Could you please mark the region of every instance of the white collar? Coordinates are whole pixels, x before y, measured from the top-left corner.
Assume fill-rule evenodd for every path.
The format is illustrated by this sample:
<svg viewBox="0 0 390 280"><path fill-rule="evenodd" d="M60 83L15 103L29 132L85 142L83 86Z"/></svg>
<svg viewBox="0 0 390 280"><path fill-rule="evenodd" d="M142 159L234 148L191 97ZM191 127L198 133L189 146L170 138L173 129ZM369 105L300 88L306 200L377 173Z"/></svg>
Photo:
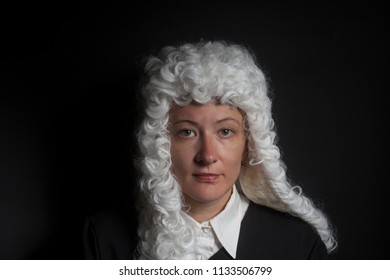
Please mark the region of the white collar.
<svg viewBox="0 0 390 280"><path fill-rule="evenodd" d="M226 250L235 260L236 254L240 230L241 222L249 205L249 200L245 197L239 194L237 190L234 184L232 194L226 206L223 211L209 221L217 237L221 244Z"/></svg>
<svg viewBox="0 0 390 280"><path fill-rule="evenodd" d="M185 212L182 210L185 218L192 223L200 230L210 224L214 233L209 236L214 236L216 244L221 244L214 248L214 252L215 254L222 245L234 260L236 258L236 254L240 230L241 222L244 216L249 205L249 200L244 196L239 194L237 190L235 184L232 189L232 193L230 197L228 202L223 210L216 216L209 221L207 221L200 223L198 222Z"/></svg>

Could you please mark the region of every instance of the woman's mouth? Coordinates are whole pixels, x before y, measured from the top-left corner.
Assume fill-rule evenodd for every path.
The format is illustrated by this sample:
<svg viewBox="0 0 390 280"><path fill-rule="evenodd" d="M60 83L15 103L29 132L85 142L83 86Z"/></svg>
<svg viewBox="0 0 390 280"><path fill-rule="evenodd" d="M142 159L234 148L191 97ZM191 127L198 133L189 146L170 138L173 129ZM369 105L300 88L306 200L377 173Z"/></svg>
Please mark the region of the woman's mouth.
<svg viewBox="0 0 390 280"><path fill-rule="evenodd" d="M220 175L219 174L209 173L196 173L192 175L199 181L202 182L212 182L216 180L217 180Z"/></svg>

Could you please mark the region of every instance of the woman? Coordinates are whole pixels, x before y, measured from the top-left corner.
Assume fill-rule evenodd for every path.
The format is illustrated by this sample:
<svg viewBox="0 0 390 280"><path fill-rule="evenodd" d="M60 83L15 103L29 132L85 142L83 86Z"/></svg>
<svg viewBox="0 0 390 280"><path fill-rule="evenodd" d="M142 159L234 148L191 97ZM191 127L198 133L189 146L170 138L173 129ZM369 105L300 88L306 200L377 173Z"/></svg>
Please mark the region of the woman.
<svg viewBox="0 0 390 280"><path fill-rule="evenodd" d="M286 169L280 158L280 152L275 143L275 134L271 112L271 104L264 75L256 64L254 56L245 47L221 41L203 42L193 44L185 44L176 47L170 46L163 48L158 55L149 57L145 65L146 74L141 87L146 112L138 133L138 140L141 156L137 163L141 176L140 181L138 238L134 256L141 259L324 259L336 246L332 230L325 216L297 186L292 186L286 176Z"/></svg>

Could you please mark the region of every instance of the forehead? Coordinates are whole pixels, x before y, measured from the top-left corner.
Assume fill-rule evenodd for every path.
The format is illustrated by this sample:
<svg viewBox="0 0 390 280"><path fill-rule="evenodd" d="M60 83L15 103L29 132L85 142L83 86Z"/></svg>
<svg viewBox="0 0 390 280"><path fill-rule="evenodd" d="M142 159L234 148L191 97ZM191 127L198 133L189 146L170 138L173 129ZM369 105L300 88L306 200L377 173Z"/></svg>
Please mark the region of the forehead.
<svg viewBox="0 0 390 280"><path fill-rule="evenodd" d="M232 118L239 121L243 121L243 116L241 112L238 108L231 105L223 104L213 101L205 104L201 104L193 102L185 106L173 105L169 113L170 120L185 119L197 120L201 120L207 118L213 118L217 119Z"/></svg>

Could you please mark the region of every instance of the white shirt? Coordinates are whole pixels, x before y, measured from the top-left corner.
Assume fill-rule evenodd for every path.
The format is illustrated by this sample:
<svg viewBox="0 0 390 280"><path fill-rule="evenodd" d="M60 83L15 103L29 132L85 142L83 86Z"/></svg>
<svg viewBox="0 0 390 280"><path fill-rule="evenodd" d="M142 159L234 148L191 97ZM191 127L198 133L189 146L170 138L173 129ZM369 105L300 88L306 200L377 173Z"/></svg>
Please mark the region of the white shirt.
<svg viewBox="0 0 390 280"><path fill-rule="evenodd" d="M234 184L232 194L226 206L223 211L209 221L207 221L200 223L195 220L187 214L184 215L190 219L187 219L195 225L195 251L196 259L208 259L216 253L223 246L229 254L235 259L240 230L241 222L249 205L249 200L245 197L239 194Z"/></svg>

